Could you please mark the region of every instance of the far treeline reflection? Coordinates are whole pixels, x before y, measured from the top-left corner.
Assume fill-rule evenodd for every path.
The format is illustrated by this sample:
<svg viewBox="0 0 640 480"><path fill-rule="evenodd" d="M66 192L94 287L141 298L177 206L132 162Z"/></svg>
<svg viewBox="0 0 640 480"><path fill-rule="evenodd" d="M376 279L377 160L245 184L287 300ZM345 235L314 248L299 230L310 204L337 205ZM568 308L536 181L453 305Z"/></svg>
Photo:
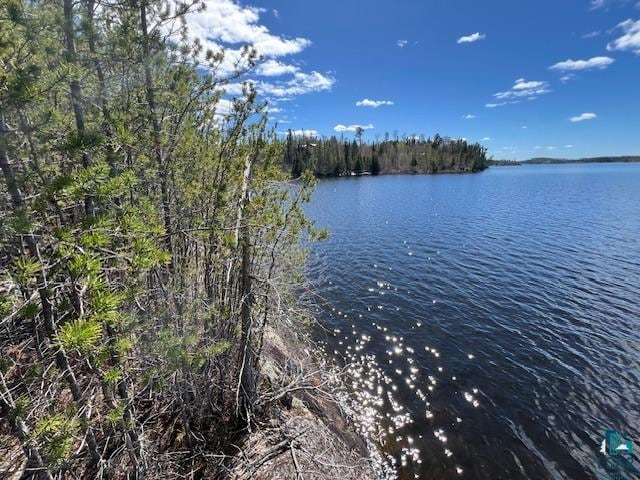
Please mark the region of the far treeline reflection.
<svg viewBox="0 0 640 480"><path fill-rule="evenodd" d="M475 172L483 170L490 165L486 157L487 149L478 143L471 144L462 139L452 139L436 134L433 138L413 137L390 139L387 133L382 141L364 142L362 138L363 130L357 130L353 140L333 136L329 138L318 138L314 136L297 136L289 129L284 146L284 162L295 178L305 171L311 170L318 176L339 176L350 175L404 173L434 173Z"/></svg>

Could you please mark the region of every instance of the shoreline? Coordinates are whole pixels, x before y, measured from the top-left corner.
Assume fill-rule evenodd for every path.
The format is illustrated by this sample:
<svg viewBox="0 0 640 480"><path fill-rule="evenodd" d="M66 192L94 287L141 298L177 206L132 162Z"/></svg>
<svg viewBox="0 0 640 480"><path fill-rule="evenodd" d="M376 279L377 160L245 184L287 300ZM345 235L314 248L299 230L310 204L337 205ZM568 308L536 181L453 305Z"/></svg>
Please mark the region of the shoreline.
<svg viewBox="0 0 640 480"><path fill-rule="evenodd" d="M262 420L254 431L247 433L237 447L239 451L230 461L230 478L239 479L274 480L284 478L324 478L329 475L346 480L368 480L390 477L384 476L382 455L372 440L365 437L351 411L345 385L337 368L332 366L307 335L290 332L281 333L271 329L265 333L264 357L260 366L263 384L277 399L262 415Z"/></svg>
<svg viewBox="0 0 640 480"><path fill-rule="evenodd" d="M319 479L329 476L346 480L368 480L394 478L383 473L385 463L377 445L363 434L363 429L358 426L353 406L340 370L325 359L325 355L311 340L307 334L290 331L279 332L271 328L265 332L263 355L260 362L262 409L253 419L251 428L226 445L226 451L200 452L202 473L213 478L228 478L238 480L276 480L287 478ZM0 461L0 478L17 479L23 477L28 468L28 461L20 444L3 422L0 426L0 443L5 456ZM151 447L147 452L149 465L147 478L160 478L182 460L183 451ZM147 442L160 442L153 425L149 425ZM125 471L115 466L114 478L124 478Z"/></svg>
<svg viewBox="0 0 640 480"><path fill-rule="evenodd" d="M320 174L314 174L315 177L320 180L324 179L341 178L377 177L388 176L413 175L429 175L452 174L473 174L480 173L487 170L489 167L488 165L486 168L478 170L439 170L434 172L424 171L397 171L381 172L375 175L370 172L364 172L360 174L337 175L327 174L326 175Z"/></svg>

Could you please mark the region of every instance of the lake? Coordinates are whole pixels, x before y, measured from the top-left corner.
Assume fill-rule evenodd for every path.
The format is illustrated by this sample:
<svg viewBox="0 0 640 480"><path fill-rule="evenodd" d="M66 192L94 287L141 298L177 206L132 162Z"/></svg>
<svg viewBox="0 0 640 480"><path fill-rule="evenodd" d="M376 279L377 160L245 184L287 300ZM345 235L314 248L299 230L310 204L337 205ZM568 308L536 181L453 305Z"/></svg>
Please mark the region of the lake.
<svg viewBox="0 0 640 480"><path fill-rule="evenodd" d="M616 429L640 444L640 164L565 164L491 168L478 174L381 176L322 180L307 211L319 226L330 229L330 238L311 247L308 275L319 297L318 319L335 334L320 336L332 356L352 362L353 384L362 402L362 414L384 426L383 448L396 463L399 478L448 479L597 479L597 454L606 429Z"/></svg>

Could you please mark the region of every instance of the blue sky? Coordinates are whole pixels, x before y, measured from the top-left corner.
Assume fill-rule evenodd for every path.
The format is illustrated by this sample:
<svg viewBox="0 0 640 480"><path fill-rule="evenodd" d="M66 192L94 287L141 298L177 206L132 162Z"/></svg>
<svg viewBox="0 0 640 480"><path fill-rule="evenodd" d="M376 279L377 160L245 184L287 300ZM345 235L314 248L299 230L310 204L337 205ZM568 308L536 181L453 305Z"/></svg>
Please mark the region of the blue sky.
<svg viewBox="0 0 640 480"><path fill-rule="evenodd" d="M207 0L208 11L188 23L198 25L212 45L236 49L243 42L253 43L268 61L253 77L260 94L271 101L273 121L278 121L278 131L307 130L326 136L342 133L351 138L354 124L368 127L366 136L372 139L385 133L440 135L482 142L496 158L529 158L535 156L573 157L607 155L640 154L640 3L636 0L490 0L409 0L384 1L326 0L319 2L284 0Z"/></svg>

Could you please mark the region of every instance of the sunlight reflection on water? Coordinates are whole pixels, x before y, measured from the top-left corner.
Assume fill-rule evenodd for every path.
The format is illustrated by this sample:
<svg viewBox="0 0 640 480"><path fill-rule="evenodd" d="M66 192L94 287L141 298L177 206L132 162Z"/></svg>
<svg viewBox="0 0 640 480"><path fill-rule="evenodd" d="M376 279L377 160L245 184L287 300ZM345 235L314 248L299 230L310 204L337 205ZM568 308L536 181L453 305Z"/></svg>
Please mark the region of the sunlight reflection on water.
<svg viewBox="0 0 640 480"><path fill-rule="evenodd" d="M606 427L626 430L640 440L640 366L640 346L634 333L640 325L640 165L506 167L475 175L416 176L322 180L308 213L333 233L328 241L313 246L308 275L325 301L317 312L322 322L333 329L333 335L322 339L328 352L349 365L351 388L358 400L353 407L364 430L382 445L383 452L400 478L594 478L594 447Z"/></svg>

